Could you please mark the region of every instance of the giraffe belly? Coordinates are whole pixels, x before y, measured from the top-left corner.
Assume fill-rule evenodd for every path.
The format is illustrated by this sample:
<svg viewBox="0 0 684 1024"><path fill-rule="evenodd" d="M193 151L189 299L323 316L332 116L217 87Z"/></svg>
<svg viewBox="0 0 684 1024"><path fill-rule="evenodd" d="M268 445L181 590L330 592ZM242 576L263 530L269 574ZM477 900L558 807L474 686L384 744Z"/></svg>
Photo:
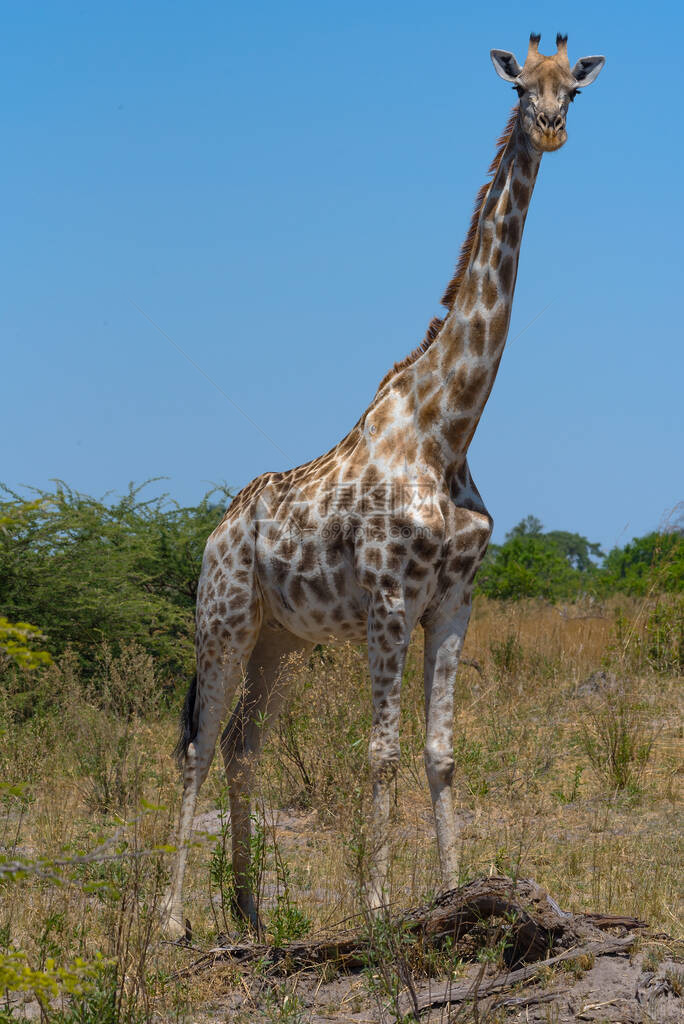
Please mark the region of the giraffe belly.
<svg viewBox="0 0 684 1024"><path fill-rule="evenodd" d="M311 576L305 577L293 576L294 592L307 595L307 599L297 606L292 603L293 598L286 578L281 586L262 584L262 592L266 607L265 621L275 624L304 639L316 643L327 643L337 641L365 642L367 637L367 623L369 595L359 587L354 595L333 595L334 604L311 599L327 589L330 582L324 577Z"/></svg>
<svg viewBox="0 0 684 1024"><path fill-rule="evenodd" d="M309 536L305 539L281 541L277 546L264 537L259 538L256 551L258 580L267 618L300 637L313 642L328 642L333 639L356 641L366 641L369 594L358 584L350 560L341 552L331 559L325 543L320 543L318 537Z"/></svg>

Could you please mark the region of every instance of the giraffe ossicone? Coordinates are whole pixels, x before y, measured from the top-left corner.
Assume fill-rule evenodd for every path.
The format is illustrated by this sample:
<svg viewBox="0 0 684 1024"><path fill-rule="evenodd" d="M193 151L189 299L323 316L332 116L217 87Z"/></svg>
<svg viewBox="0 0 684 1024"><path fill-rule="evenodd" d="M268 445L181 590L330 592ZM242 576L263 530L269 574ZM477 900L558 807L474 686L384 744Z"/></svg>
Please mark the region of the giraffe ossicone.
<svg viewBox="0 0 684 1024"><path fill-rule="evenodd" d="M571 69L567 55L567 37L557 36L557 52L550 57L539 53L539 36L532 35L523 67L509 51L490 51L496 72L515 87L519 97L490 168L491 180L481 189L456 270L442 300L448 313L432 321L422 344L388 373L367 410L343 440L327 454L288 472L262 474L239 493L206 544L198 590L196 629L197 672L185 701L178 752L184 780L176 859L163 909L167 930L176 937L185 934L182 885L197 795L211 763L219 733L240 683L245 682L220 741L228 780L236 910L258 928L250 881L250 794L266 724L273 723L285 698L293 658L332 638L367 642L372 686L373 715L369 747L372 782L372 872L367 895L371 908L382 907L387 895L390 785L399 761L399 710L402 675L410 634L419 623L424 628L425 764L433 806L443 884L457 884L457 836L452 805L454 680L470 615L472 583L491 536L492 520L469 473L467 451L495 378L507 336L523 228L542 155L565 144L567 108L579 89L593 82L605 62L603 57L583 57Z"/></svg>

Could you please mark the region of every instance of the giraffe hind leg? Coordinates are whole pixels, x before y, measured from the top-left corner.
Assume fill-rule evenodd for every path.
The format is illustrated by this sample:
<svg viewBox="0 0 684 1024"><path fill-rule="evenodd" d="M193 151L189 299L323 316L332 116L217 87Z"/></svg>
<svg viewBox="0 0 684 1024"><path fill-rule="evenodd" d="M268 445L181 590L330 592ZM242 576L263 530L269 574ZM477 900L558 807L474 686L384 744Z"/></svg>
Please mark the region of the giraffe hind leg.
<svg viewBox="0 0 684 1024"><path fill-rule="evenodd" d="M231 818L232 862L235 891L234 911L237 917L247 921L259 935L261 930L258 912L258 865L253 864L252 821L250 801L259 754L269 728L273 725L287 696L288 688L294 674L313 646L284 630L274 630L264 625L247 667L245 687L221 739L221 748L228 782Z"/></svg>
<svg viewBox="0 0 684 1024"><path fill-rule="evenodd" d="M213 758L217 739L227 707L242 678L242 665L249 651L228 655L210 676L211 682L206 687L201 677L195 686L191 685L186 705L192 716L190 722L197 721L190 736L186 731L184 714L184 733L181 743L183 789L175 858L170 885L162 907L162 914L167 934L177 939L185 935L185 920L182 907L182 889L192 825L198 794L207 775ZM190 698L194 687L195 692L193 705L190 709Z"/></svg>
<svg viewBox="0 0 684 1024"><path fill-rule="evenodd" d="M182 889L193 819L198 795L212 762L221 725L243 676L243 671L258 637L263 614L253 573L249 586L233 586L234 596L232 603L215 597L217 573L224 579L225 570L216 557L215 550L216 542L212 535L207 544L198 594L196 642L197 660L197 674L190 686L183 710L181 736L176 750L183 772L183 791L175 857L169 889L162 905L162 917L166 933L177 939L186 933L182 903Z"/></svg>

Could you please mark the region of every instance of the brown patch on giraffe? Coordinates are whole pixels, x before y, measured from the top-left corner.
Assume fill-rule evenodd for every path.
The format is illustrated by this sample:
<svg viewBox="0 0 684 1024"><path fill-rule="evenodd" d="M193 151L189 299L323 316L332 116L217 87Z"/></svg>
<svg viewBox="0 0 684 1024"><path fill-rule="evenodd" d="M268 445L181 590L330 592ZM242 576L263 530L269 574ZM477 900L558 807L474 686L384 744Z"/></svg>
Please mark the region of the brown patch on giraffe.
<svg viewBox="0 0 684 1024"><path fill-rule="evenodd" d="M294 527L299 533L304 533L313 528L314 524L312 519L310 510L307 504L298 503L291 513L291 519Z"/></svg>
<svg viewBox="0 0 684 1024"><path fill-rule="evenodd" d="M513 258L509 255L503 259L500 270L500 279L503 287L507 294L511 292L514 282L515 270Z"/></svg>
<svg viewBox="0 0 684 1024"><path fill-rule="evenodd" d="M400 643L404 636L404 626L402 622L393 619L388 623L386 628L390 638L396 644Z"/></svg>
<svg viewBox="0 0 684 1024"><path fill-rule="evenodd" d="M482 281L482 297L484 304L487 309L492 309L496 303L498 298L498 292L496 284L489 274L485 274Z"/></svg>
<svg viewBox="0 0 684 1024"><path fill-rule="evenodd" d="M393 403L386 399L373 410L372 423L376 429L376 433L381 433L388 425L392 420L392 409Z"/></svg>
<svg viewBox="0 0 684 1024"><path fill-rule="evenodd" d="M376 445L375 451L377 459L384 462L389 461L394 461L398 458L402 458L403 455L401 441L394 432L383 437Z"/></svg>
<svg viewBox="0 0 684 1024"><path fill-rule="evenodd" d="M479 279L474 275L470 275L465 281L459 292L458 297L459 301L458 306L465 315L469 315L477 300L479 292Z"/></svg>
<svg viewBox="0 0 684 1024"><path fill-rule="evenodd" d="M460 555L454 555L449 561L447 567L448 572L457 576L457 577L461 577L464 573L468 571L472 563L472 556Z"/></svg>
<svg viewBox="0 0 684 1024"><path fill-rule="evenodd" d="M419 580L425 578L430 570L427 566L423 566L419 564L412 558L408 560L405 569L405 573L406 577Z"/></svg>
<svg viewBox="0 0 684 1024"><path fill-rule="evenodd" d="M423 403L431 393L435 391L438 385L438 381L435 375L431 372L427 372L417 380L416 387L416 395L419 403Z"/></svg>
<svg viewBox="0 0 684 1024"><path fill-rule="evenodd" d="M333 597L332 593L328 585L326 580L320 577L316 577L304 581L306 585L317 599L322 603L330 603Z"/></svg>
<svg viewBox="0 0 684 1024"><path fill-rule="evenodd" d="M515 249L520 241L521 229L520 218L512 216L507 220L506 239L507 243L511 248Z"/></svg>
<svg viewBox="0 0 684 1024"><path fill-rule="evenodd" d="M492 256L490 261L490 265L492 269L497 270L501 260L502 256L502 252L500 247L497 247L494 252Z"/></svg>
<svg viewBox="0 0 684 1024"><path fill-rule="evenodd" d="M441 463L442 453L441 447L437 439L433 437L426 437L420 446L421 455L424 461L429 465L438 465Z"/></svg>
<svg viewBox="0 0 684 1024"><path fill-rule="evenodd" d="M289 597L290 604L296 608L300 606L304 597L303 582L301 578L295 575L290 581L288 598Z"/></svg>
<svg viewBox="0 0 684 1024"><path fill-rule="evenodd" d="M294 555L297 547L291 538L286 537L281 542L277 550L278 555L285 559L291 559Z"/></svg>
<svg viewBox="0 0 684 1024"><path fill-rule="evenodd" d="M458 324L450 334L447 345L444 350L444 354L441 364L442 377L445 374L454 361L460 358L464 353L465 331L462 324Z"/></svg>
<svg viewBox="0 0 684 1024"><path fill-rule="evenodd" d="M468 371L466 366L461 365L458 370L454 373L452 378L449 383L447 394L447 404L449 408L455 408L459 405L461 394L466 384L468 376Z"/></svg>
<svg viewBox="0 0 684 1024"><path fill-rule="evenodd" d="M329 566L334 566L339 564L344 558L344 545L343 528L341 523L336 523L331 526L332 537L331 541L326 548L326 561Z"/></svg>
<svg viewBox="0 0 684 1024"><path fill-rule="evenodd" d="M462 392L461 399L463 408L471 408L480 396L483 388L487 382L489 377L488 368L475 368L471 374L467 385Z"/></svg>
<svg viewBox="0 0 684 1024"><path fill-rule="evenodd" d="M379 544L384 541L386 537L387 528L385 515L375 515L370 517L367 523L367 527L368 537ZM397 501L400 497L400 494L395 493L394 488L391 494L385 494L385 498L389 499L390 507L394 507ZM388 511L384 507L383 512Z"/></svg>
<svg viewBox="0 0 684 1024"><path fill-rule="evenodd" d="M508 311L503 304L489 319L488 328L488 349L490 353L505 341L508 328Z"/></svg>
<svg viewBox="0 0 684 1024"><path fill-rule="evenodd" d="M380 474L376 466L370 465L363 475L361 483L364 490L369 491L376 485L381 482Z"/></svg>
<svg viewBox="0 0 684 1024"><path fill-rule="evenodd" d="M372 591L376 589L377 575L373 570L363 565L358 574L358 579L361 586L368 590Z"/></svg>
<svg viewBox="0 0 684 1024"><path fill-rule="evenodd" d="M387 594L395 595L399 593L401 588L397 578L389 573L385 573L380 576L379 584L384 593Z"/></svg>
<svg viewBox="0 0 684 1024"><path fill-rule="evenodd" d="M314 569L317 563L317 552L315 544L312 542L308 542L303 545L301 553L299 568L299 572L309 573Z"/></svg>
<svg viewBox="0 0 684 1024"><path fill-rule="evenodd" d="M479 560L477 560L473 566L466 579L466 585L470 585L473 581L479 567Z"/></svg>
<svg viewBox="0 0 684 1024"><path fill-rule="evenodd" d="M367 564L375 569L380 569L383 561L380 549L376 547L365 547L363 551L363 558Z"/></svg>
<svg viewBox="0 0 684 1024"><path fill-rule="evenodd" d="M532 166L529 157L523 148L521 146L521 151L518 155L518 167L523 176L529 179L532 170Z"/></svg>
<svg viewBox="0 0 684 1024"><path fill-rule="evenodd" d="M418 415L418 427L421 432L425 432L429 427L439 416L440 412L441 396L436 393L429 401L419 406Z"/></svg>
<svg viewBox="0 0 684 1024"><path fill-rule="evenodd" d="M481 262L486 264L489 260L490 253L493 240L493 233L490 226L485 226L482 232L478 254L478 258Z"/></svg>
<svg viewBox="0 0 684 1024"><path fill-rule="evenodd" d="M290 567L288 563L276 557L271 560L271 565L275 581L278 586L281 586L288 575L290 570Z"/></svg>
<svg viewBox="0 0 684 1024"><path fill-rule="evenodd" d="M408 372L405 371L398 374L392 382L392 385L399 395L404 396L410 391L411 387L412 375Z"/></svg>
<svg viewBox="0 0 684 1024"><path fill-rule="evenodd" d="M472 421L472 417L468 416L457 416L447 422L443 431L445 440L448 446L452 449L458 449L463 448L468 431Z"/></svg>
<svg viewBox="0 0 684 1024"><path fill-rule="evenodd" d="M439 549L439 543L426 537L418 536L413 543L413 551L424 561L430 562L436 555Z"/></svg>
<svg viewBox="0 0 684 1024"><path fill-rule="evenodd" d="M486 325L484 319L478 312L473 318L470 324L469 335L469 346L472 353L479 357L483 355L485 343L486 329Z"/></svg>
<svg viewBox="0 0 684 1024"><path fill-rule="evenodd" d="M525 209L529 201L530 195L530 191L528 183L515 179L512 187L513 195L516 205L520 209Z"/></svg>
<svg viewBox="0 0 684 1024"><path fill-rule="evenodd" d="M343 567L335 571L332 576L332 582L338 596L342 596L346 590L346 573Z"/></svg>
<svg viewBox="0 0 684 1024"><path fill-rule="evenodd" d="M415 439L411 437L403 442L403 454L408 462L412 464L415 460L417 453L417 443Z"/></svg>

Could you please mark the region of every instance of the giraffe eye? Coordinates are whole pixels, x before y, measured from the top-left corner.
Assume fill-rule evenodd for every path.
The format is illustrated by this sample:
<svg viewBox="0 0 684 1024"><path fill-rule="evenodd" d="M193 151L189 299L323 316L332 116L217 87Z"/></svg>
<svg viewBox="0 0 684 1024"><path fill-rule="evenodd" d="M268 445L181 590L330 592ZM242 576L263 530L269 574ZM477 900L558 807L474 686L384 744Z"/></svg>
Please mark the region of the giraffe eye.
<svg viewBox="0 0 684 1024"><path fill-rule="evenodd" d="M579 89L575 88L570 91L568 95L569 99L570 102L574 101L575 97L580 94L579 93Z"/></svg>

